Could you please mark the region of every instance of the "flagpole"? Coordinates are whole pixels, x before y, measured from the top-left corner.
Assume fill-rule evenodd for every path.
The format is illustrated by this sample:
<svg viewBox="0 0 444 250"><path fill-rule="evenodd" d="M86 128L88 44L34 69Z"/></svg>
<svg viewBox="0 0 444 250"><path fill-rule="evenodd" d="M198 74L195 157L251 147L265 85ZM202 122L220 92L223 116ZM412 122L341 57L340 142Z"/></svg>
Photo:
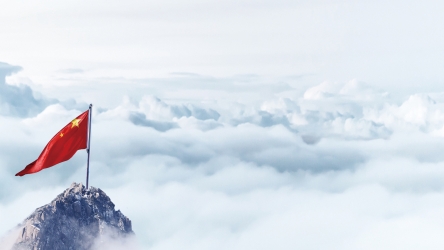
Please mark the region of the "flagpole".
<svg viewBox="0 0 444 250"><path fill-rule="evenodd" d="M90 153L90 145L91 131L91 127L92 109L92 104L89 105L88 122L88 130L87 147L87 163L86 180L86 188L88 191L89 183L89 171Z"/></svg>

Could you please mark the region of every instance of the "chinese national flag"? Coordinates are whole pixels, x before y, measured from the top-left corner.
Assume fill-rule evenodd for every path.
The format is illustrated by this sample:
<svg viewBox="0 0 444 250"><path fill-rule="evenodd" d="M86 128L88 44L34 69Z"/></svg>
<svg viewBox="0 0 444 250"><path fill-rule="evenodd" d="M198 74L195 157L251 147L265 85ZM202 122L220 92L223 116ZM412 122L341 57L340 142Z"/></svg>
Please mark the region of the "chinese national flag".
<svg viewBox="0 0 444 250"><path fill-rule="evenodd" d="M81 114L69 123L56 134L48 143L38 158L33 162L26 166L23 170L16 174L16 176L21 176L38 172L42 170L53 166L59 163L69 160L76 152L78 150L87 148L88 119L89 110Z"/></svg>

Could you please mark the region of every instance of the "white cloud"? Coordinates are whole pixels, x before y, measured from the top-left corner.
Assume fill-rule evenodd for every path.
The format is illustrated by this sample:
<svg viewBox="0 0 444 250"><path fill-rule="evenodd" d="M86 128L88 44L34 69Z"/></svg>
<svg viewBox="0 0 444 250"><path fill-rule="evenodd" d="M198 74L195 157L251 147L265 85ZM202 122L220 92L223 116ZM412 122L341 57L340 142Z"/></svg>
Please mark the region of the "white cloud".
<svg viewBox="0 0 444 250"><path fill-rule="evenodd" d="M17 228L12 229L4 234L0 239L0 249L5 250L11 250L18 237L20 233L21 229L19 227L15 227Z"/></svg>
<svg viewBox="0 0 444 250"><path fill-rule="evenodd" d="M341 85L337 83L325 82L322 83L316 86L309 88L304 94L304 99L312 100L316 100L323 99L330 97L336 94L340 91L341 87Z"/></svg>

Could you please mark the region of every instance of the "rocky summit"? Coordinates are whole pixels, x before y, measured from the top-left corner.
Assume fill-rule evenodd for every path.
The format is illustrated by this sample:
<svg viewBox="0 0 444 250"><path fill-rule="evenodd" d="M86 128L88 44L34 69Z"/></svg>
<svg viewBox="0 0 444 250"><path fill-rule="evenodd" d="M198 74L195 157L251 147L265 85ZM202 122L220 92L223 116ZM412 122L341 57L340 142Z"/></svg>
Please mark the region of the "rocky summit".
<svg viewBox="0 0 444 250"><path fill-rule="evenodd" d="M131 221L119 211L115 211L115 206L109 197L100 189L91 186L88 190L81 184L73 183L69 188L55 198L52 202L37 209L19 226L17 239L11 249L16 250L81 250L100 249L100 245L111 239L125 238L133 235Z"/></svg>

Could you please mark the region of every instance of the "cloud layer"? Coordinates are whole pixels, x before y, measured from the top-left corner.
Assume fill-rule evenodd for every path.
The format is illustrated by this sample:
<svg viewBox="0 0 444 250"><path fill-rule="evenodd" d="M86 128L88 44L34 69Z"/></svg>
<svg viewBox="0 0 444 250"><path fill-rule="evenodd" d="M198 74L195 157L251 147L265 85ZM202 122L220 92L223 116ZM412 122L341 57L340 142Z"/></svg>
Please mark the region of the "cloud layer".
<svg viewBox="0 0 444 250"><path fill-rule="evenodd" d="M218 98L225 95L215 95L213 102L208 103L198 97L171 98L165 99L148 94L121 97L120 104L111 106L93 106L91 184L106 191L119 209L132 220L139 246L144 249L394 249L442 248L444 198L444 157L440 151L444 144L444 101L436 94L413 93L400 98L356 80L343 83L325 82L306 88L271 88L272 94L258 102L257 98L237 100L235 88L213 91L233 94L233 98ZM0 128L0 145L1 180L0 185L0 206L1 232L8 232L37 206L47 203L73 181L82 181L85 177L86 152L78 152L72 160L36 174L19 178L12 176L36 158L52 135L79 113L87 109L87 104L46 98L36 99L30 86L13 86L2 80L1 86L23 100L23 106L18 105L14 99L1 99ZM18 67L4 64L2 70L3 77L17 71ZM206 86L195 86L196 92Z"/></svg>

